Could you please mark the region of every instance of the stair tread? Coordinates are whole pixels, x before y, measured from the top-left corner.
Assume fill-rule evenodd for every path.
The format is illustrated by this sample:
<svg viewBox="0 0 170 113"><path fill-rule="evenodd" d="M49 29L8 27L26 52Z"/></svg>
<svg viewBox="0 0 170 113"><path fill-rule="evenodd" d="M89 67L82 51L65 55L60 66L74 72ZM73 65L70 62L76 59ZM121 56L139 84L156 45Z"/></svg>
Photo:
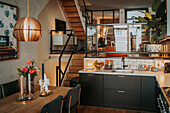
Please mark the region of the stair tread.
<svg viewBox="0 0 170 113"><path fill-rule="evenodd" d="M65 12L70 13L78 12L77 11L77 9L65 9Z"/></svg>
<svg viewBox="0 0 170 113"><path fill-rule="evenodd" d="M76 6L75 2L73 1L75 0L69 0L61 2L64 4L61 4L65 7L74 6Z"/></svg>

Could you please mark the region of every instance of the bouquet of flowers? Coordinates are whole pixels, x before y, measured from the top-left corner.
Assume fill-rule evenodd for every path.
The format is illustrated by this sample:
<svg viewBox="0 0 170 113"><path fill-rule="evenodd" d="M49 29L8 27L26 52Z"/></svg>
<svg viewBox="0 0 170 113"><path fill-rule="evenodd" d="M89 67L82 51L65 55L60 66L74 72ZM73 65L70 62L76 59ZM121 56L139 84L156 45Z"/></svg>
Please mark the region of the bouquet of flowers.
<svg viewBox="0 0 170 113"><path fill-rule="evenodd" d="M33 78L38 75L39 68L35 67L34 65L35 61L33 60L31 61L27 61L27 64L30 66L25 66L22 68L17 68L18 73L21 77L22 74L24 77L28 77L29 72L31 76L31 78Z"/></svg>

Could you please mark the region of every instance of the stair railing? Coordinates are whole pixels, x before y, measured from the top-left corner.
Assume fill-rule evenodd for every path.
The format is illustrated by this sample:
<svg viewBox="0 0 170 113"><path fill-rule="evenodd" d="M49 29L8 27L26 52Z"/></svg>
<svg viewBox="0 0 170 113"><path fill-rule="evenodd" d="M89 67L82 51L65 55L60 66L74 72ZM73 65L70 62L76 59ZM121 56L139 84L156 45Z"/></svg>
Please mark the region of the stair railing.
<svg viewBox="0 0 170 113"><path fill-rule="evenodd" d="M69 36L64 46L63 50L62 50L60 55L59 58L59 64L60 65L56 66L56 86L61 86L61 84L65 76L69 65L73 55L75 52L75 34L74 30L63 30L66 31L71 31L71 33L67 36ZM61 63L62 57L65 52L71 52L71 54L69 58L66 66L63 72L61 68ZM73 38L73 50L71 51L66 51L66 48L71 38L72 36ZM54 31L57 32L56 30L51 30L51 36L53 31L54 33Z"/></svg>
<svg viewBox="0 0 170 113"><path fill-rule="evenodd" d="M84 3L85 12L84 10L85 14L86 22L89 23L90 23L90 18L88 12L87 6L86 5L85 0L83 0L83 5Z"/></svg>

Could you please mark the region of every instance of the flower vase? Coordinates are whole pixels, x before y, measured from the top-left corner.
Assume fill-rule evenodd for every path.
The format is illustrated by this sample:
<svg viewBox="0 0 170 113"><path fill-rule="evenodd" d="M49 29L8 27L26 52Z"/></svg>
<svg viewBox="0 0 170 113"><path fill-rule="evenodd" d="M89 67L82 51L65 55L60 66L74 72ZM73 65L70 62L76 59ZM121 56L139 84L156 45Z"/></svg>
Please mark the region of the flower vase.
<svg viewBox="0 0 170 113"><path fill-rule="evenodd" d="M33 94L35 92L34 89L34 77L31 77L31 93ZM26 94L28 94L29 93L28 88L29 84L28 86L28 77L26 77Z"/></svg>

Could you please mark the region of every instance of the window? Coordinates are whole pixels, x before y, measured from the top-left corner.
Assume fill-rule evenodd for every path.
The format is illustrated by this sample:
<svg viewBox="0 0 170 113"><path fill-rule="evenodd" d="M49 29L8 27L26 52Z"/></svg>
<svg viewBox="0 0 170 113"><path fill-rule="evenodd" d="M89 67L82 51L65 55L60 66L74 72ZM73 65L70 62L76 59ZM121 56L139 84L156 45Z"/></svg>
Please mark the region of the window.
<svg viewBox="0 0 170 113"><path fill-rule="evenodd" d="M148 9L147 8L144 8L140 9L126 9L125 11L125 15L126 23L134 23L138 20L134 18L136 17L140 17L138 16L145 17L145 14L144 14L138 11L147 12L148 12Z"/></svg>

